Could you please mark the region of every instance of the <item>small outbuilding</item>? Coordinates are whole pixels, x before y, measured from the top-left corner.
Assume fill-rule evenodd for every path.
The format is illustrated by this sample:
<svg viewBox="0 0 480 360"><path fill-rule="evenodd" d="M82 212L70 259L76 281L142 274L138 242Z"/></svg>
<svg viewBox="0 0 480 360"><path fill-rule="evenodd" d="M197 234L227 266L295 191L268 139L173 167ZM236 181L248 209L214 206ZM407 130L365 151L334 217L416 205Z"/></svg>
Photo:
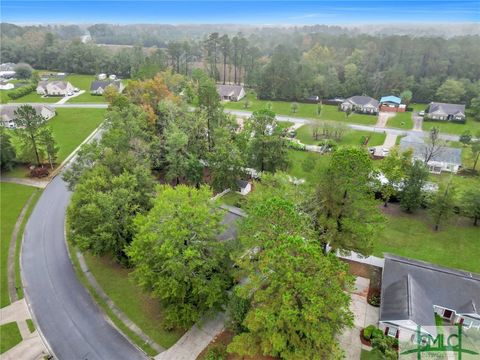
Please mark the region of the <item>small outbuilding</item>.
<svg viewBox="0 0 480 360"><path fill-rule="evenodd" d="M380 99L379 110L383 112L405 112L406 110L406 105L401 103L401 98L396 96L391 95L389 96L385 96Z"/></svg>
<svg viewBox="0 0 480 360"><path fill-rule="evenodd" d="M237 192L244 196L251 192L252 188L252 186L251 182L244 180L237 180L237 184L238 188Z"/></svg>

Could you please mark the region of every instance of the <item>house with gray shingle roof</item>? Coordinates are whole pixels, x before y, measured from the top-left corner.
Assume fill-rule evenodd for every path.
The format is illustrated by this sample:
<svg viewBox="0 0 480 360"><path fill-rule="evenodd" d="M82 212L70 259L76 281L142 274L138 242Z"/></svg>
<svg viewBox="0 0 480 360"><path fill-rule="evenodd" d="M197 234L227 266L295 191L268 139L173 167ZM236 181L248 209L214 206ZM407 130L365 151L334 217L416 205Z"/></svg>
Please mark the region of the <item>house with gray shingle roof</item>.
<svg viewBox="0 0 480 360"><path fill-rule="evenodd" d="M372 114L377 114L379 107L379 101L371 97L367 96L353 96L343 101L340 105L340 109L343 111L352 111L361 113Z"/></svg>
<svg viewBox="0 0 480 360"><path fill-rule="evenodd" d="M435 314L451 324L461 324L466 328L476 328L480 330L480 275L430 264L426 262L385 254L385 262L382 275L382 284L379 326L385 333L403 340L409 340L419 326L423 332L436 336Z"/></svg>
<svg viewBox="0 0 480 360"><path fill-rule="evenodd" d="M217 91L219 94L222 100L227 101L238 101L242 99L246 94L243 86L239 85L233 85L227 84L223 85L221 84L217 84L216 87L217 87Z"/></svg>
<svg viewBox="0 0 480 360"><path fill-rule="evenodd" d="M435 102L431 102L429 105L425 114L425 119L430 120L450 121L459 122L466 122L465 105L459 104L441 103Z"/></svg>
<svg viewBox="0 0 480 360"><path fill-rule="evenodd" d="M26 104L19 103L17 104L12 104L0 105L0 115L1 125L7 128L15 128L15 124L14 120L16 116L15 114L16 110ZM48 105L40 104L28 104L33 107L38 115L42 115L46 120L49 120L56 115L54 108Z"/></svg>
<svg viewBox="0 0 480 360"><path fill-rule="evenodd" d="M104 81L97 80L99 81L94 81L91 83L90 92L93 95L103 95L104 92L107 87L113 87L120 93L124 90L125 86L123 84L120 80L113 80L115 81L107 80L102 80Z"/></svg>
<svg viewBox="0 0 480 360"><path fill-rule="evenodd" d="M462 165L462 149L442 146L433 155L426 165L430 172L438 174L445 171L448 172L457 173ZM400 139L400 150L402 151L412 150L413 160L425 161L425 156L428 146L425 142L424 138L420 136L409 135Z"/></svg>
<svg viewBox="0 0 480 360"><path fill-rule="evenodd" d="M36 90L37 94L41 95L54 96L66 96L70 93L73 93L75 88L73 86L70 82L54 80L54 81L47 80L45 81L40 81L37 86Z"/></svg>

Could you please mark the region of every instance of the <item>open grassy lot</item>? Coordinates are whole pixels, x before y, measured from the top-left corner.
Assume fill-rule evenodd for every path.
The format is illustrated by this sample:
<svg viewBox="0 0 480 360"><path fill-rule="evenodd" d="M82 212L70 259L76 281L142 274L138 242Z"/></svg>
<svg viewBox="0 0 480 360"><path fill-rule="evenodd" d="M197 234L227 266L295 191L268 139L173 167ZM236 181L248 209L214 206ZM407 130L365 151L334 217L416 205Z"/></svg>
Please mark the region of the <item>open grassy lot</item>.
<svg viewBox="0 0 480 360"><path fill-rule="evenodd" d="M145 292L137 285L133 281L129 276L130 270L123 268L107 257L95 257L85 253L85 258L91 272L100 285L107 294L124 313L151 338L160 345L167 348L171 346L183 335L184 331L179 329L174 331L165 331L162 327L162 321L163 317L161 308L158 301Z"/></svg>
<svg viewBox="0 0 480 360"><path fill-rule="evenodd" d="M29 198L36 191L36 188L22 185L7 183L0 183L0 197L1 201L0 208L0 224L1 234L0 245L1 253L0 258L1 262L0 269L0 307L8 306L10 303L8 292L7 266L8 252L13 230L18 217L22 209Z"/></svg>
<svg viewBox="0 0 480 360"><path fill-rule="evenodd" d="M299 179L304 179L309 182L314 182L318 181L320 173L324 171L328 165L330 160L330 155L322 155L318 153L297 150L289 149L289 155L290 165L287 171L289 174Z"/></svg>
<svg viewBox="0 0 480 360"><path fill-rule="evenodd" d="M62 98L63 97L59 96L44 97L38 94L34 91L24 96L17 99L7 101L9 102L18 103L55 103L61 100Z"/></svg>
<svg viewBox="0 0 480 360"><path fill-rule="evenodd" d="M396 113L394 117L390 118L387 122L387 127L398 128L408 130L412 129L413 127L412 112L398 112L400 113Z"/></svg>
<svg viewBox="0 0 480 360"><path fill-rule="evenodd" d="M338 142L341 145L362 145L362 141L367 137L369 137L368 146L375 146L382 145L385 140L386 134L382 133L378 133L363 131L351 130L347 130L342 140ZM297 134L296 136L302 143L311 145L318 144L319 140L318 141L313 138L311 125L305 125L297 129Z"/></svg>
<svg viewBox="0 0 480 360"><path fill-rule="evenodd" d="M10 322L0 326L0 354L4 353L22 341L22 337L21 336L20 331L16 322Z"/></svg>
<svg viewBox="0 0 480 360"><path fill-rule="evenodd" d="M443 174L430 174L429 180L438 184L447 184L451 179L456 191L457 196L460 196L466 189L476 188L480 187L480 176L465 176L457 174L441 173Z"/></svg>
<svg viewBox="0 0 480 360"><path fill-rule="evenodd" d="M85 90L85 93L75 97L68 100L68 103L102 103L106 102L105 98L100 95L90 95L90 88L92 81L95 81L95 75L90 75L70 74L66 78L73 86L78 88L81 90Z"/></svg>
<svg viewBox="0 0 480 360"><path fill-rule="evenodd" d="M480 227L474 227L471 220L457 216L453 216L449 225L441 226L438 232L434 231L428 213L422 210L414 214L408 214L400 210L398 205L391 204L388 208L383 209L387 217L385 228L375 241L374 250L374 255L379 256L386 252L417 259L449 267L480 273L480 247L478 243L480 231Z"/></svg>
<svg viewBox="0 0 480 360"><path fill-rule="evenodd" d="M460 135L469 129L473 136L480 133L480 121L476 121L471 114L469 114L467 110L467 119L465 124L451 122L433 121L425 121L424 119L423 126L423 130L427 131L434 127L438 127L441 133L455 134Z"/></svg>
<svg viewBox="0 0 480 360"><path fill-rule="evenodd" d="M272 111L279 115L285 115L294 117L347 122L369 125L373 125L377 122L377 117L373 115L353 114L347 117L345 113L338 110L337 106L329 105L322 105L321 108L320 114L318 114L319 106L315 104L298 103L298 109L293 113L291 107L292 102L280 101L276 101L258 100L253 93L249 93L247 97L250 103L247 109L244 107L245 101L244 99L238 102L224 102L224 108L231 109L253 111L264 109L271 105Z"/></svg>

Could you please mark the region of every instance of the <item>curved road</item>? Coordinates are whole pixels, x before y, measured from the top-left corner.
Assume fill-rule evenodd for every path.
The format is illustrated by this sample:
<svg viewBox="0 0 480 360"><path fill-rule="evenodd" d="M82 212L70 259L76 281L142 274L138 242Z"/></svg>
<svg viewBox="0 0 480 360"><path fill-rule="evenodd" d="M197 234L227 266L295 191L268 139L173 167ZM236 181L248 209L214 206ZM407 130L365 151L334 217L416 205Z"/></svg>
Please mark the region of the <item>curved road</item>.
<svg viewBox="0 0 480 360"><path fill-rule="evenodd" d="M102 360L117 359L134 360L147 358L107 321L82 284L78 280L68 255L64 237L65 212L71 196L61 176L57 176L45 189L29 219L25 229L21 257L23 282L28 300L42 334L46 339L56 358L61 359Z"/></svg>

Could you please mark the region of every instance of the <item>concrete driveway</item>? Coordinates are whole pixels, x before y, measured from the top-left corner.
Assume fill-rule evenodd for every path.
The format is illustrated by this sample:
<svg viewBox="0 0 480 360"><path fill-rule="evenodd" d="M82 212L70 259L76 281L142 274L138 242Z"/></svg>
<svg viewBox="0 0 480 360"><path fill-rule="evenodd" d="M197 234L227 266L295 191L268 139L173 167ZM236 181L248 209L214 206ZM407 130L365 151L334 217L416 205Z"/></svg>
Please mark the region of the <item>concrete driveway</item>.
<svg viewBox="0 0 480 360"><path fill-rule="evenodd" d="M396 115L396 113L392 112L379 112L377 122L375 126L377 127L384 128L386 127L389 117L390 118Z"/></svg>
<svg viewBox="0 0 480 360"><path fill-rule="evenodd" d="M366 278L357 277L355 283L355 288L351 295L351 300L350 309L354 315L354 327L346 330L338 337L341 347L345 352L345 359L360 359L362 346L360 339L360 331L367 326L371 324L378 326L379 314L379 308L373 307L367 303L367 297L370 280Z"/></svg>
<svg viewBox="0 0 480 360"><path fill-rule="evenodd" d="M414 112L412 113L413 125L413 131L422 131L423 121L423 117L418 115L418 112Z"/></svg>

